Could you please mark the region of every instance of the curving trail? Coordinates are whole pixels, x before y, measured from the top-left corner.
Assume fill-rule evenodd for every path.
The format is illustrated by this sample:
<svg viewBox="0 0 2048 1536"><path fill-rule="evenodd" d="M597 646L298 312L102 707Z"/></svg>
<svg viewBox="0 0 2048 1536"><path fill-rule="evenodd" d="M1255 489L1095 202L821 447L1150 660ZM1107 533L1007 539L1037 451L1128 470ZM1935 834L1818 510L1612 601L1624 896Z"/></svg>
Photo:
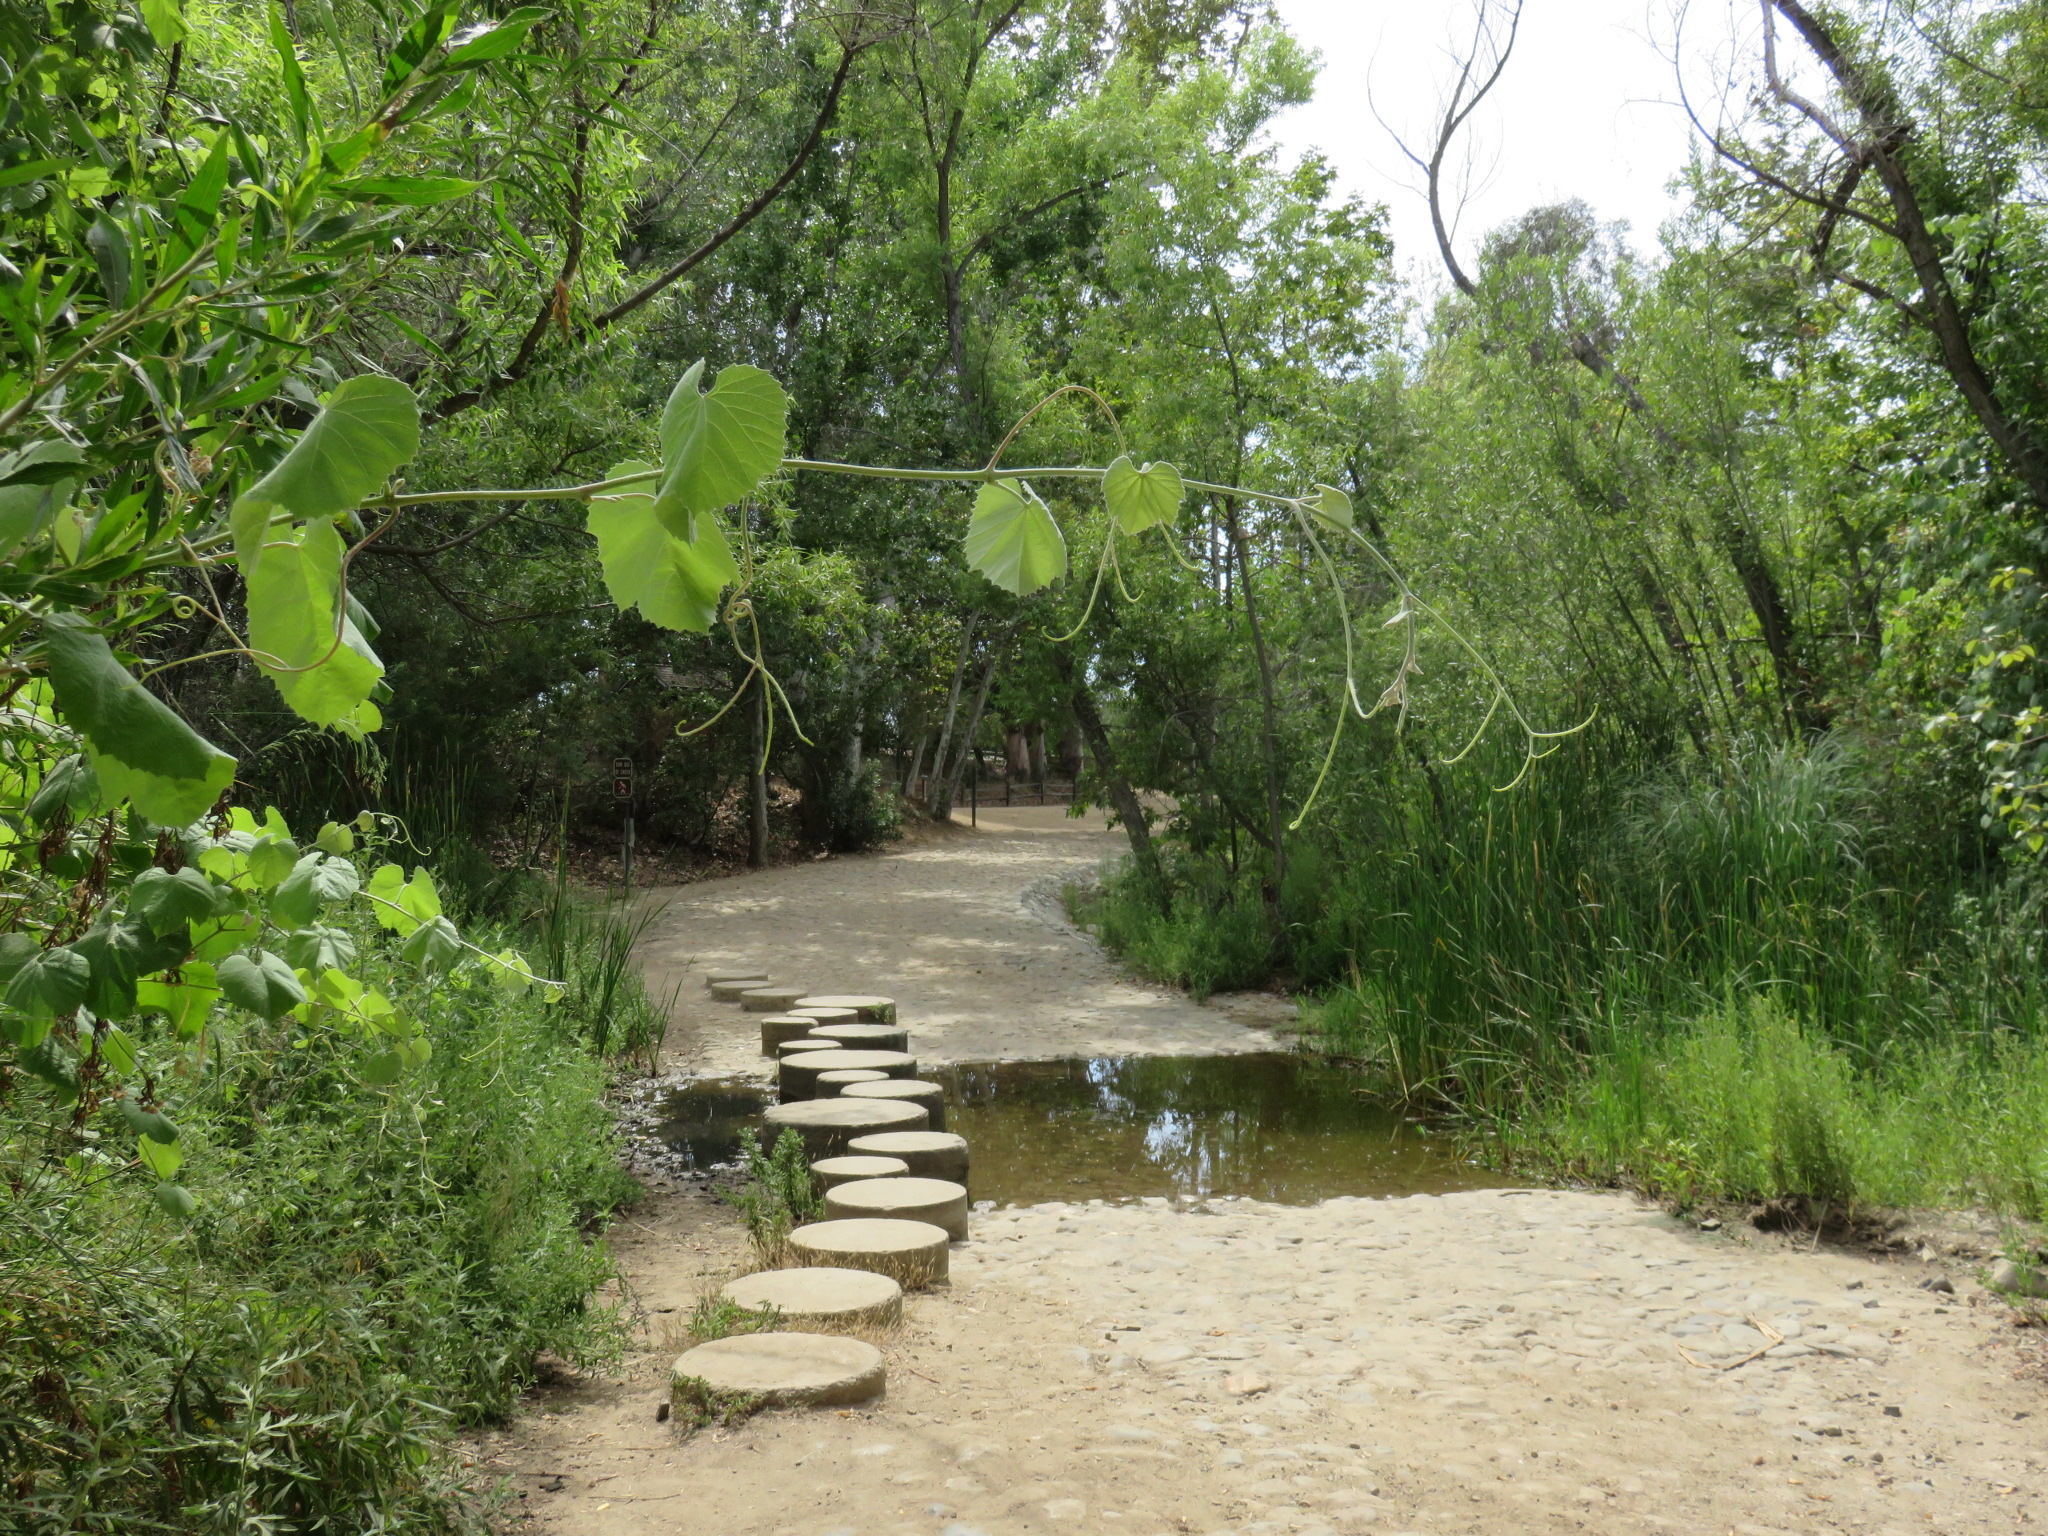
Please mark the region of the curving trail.
<svg viewBox="0 0 2048 1536"><path fill-rule="evenodd" d="M1288 1208L1254 1203L1051 1205L979 1215L971 1242L955 1247L951 1289L910 1299L882 1403L857 1409L769 1415L679 1443L656 1417L683 1315L742 1258L730 1213L688 1192L653 1196L612 1234L643 1316L642 1346L615 1375L573 1378L536 1394L520 1424L476 1443L480 1467L517 1490L509 1529L587 1536L940 1536L1414 1533L2028 1532L2048 1528L2039 1380L2025 1378L2006 1311L1960 1275L1960 1298L1918 1288L1929 1267L1696 1231L1620 1195L1577 1191L1486 1191ZM788 870L682 893L649 953L651 971L773 957L777 976L894 994L924 1054L952 1059L1117 1048L1186 1051L1267 1043L1228 1006L1202 1009L1126 982L1023 893L1113 847L1098 827L961 834L895 854ZM710 1067L751 1066L746 1023L690 986L678 1058Z"/></svg>

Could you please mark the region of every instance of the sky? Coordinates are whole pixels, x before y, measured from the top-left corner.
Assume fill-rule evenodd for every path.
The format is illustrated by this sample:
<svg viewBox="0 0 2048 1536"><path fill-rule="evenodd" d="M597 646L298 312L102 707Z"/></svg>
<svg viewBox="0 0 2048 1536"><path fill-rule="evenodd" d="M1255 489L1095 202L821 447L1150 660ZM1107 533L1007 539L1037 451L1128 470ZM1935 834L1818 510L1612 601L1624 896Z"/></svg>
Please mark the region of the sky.
<svg viewBox="0 0 2048 1536"><path fill-rule="evenodd" d="M1665 186L1688 159L1692 130L1680 108L1671 57L1671 0L1526 0L1519 38L1505 75L1467 129L1475 160L1471 195L1459 223L1455 245L1469 270L1480 235L1538 204L1580 197L1604 220L1626 219L1636 251L1654 255L1659 224L1677 209ZM1278 0L1278 10L1294 35L1324 56L1317 98L1281 116L1274 137L1289 152L1321 149L1338 170L1342 189L1388 205L1399 270L1435 286L1441 273L1420 180L1374 112L1421 150L1457 67L1450 50L1470 37L1473 0Z"/></svg>

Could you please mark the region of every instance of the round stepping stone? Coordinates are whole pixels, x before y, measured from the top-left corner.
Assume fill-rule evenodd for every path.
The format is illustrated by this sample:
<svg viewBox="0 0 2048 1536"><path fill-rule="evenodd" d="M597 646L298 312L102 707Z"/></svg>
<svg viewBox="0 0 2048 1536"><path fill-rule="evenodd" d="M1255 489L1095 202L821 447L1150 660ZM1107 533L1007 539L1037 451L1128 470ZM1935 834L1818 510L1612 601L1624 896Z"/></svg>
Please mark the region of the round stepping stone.
<svg viewBox="0 0 2048 1536"><path fill-rule="evenodd" d="M776 1013L788 1011L803 998L802 988L759 985L739 991L738 998L746 1012Z"/></svg>
<svg viewBox="0 0 2048 1536"><path fill-rule="evenodd" d="M815 1025L810 1031L811 1038L836 1040L847 1048L908 1052L908 1030L896 1026L860 1023L836 1023Z"/></svg>
<svg viewBox="0 0 2048 1536"><path fill-rule="evenodd" d="M900 1159L892 1157L847 1155L818 1160L810 1165L821 1190L826 1191L850 1180L894 1177L908 1175L908 1165Z"/></svg>
<svg viewBox="0 0 2048 1536"><path fill-rule="evenodd" d="M863 1402L883 1394L886 1370L879 1350L855 1339L803 1332L772 1332L736 1335L697 1346L676 1359L672 1368L672 1393L687 1397L700 1392L697 1382L720 1394L742 1394L759 1400L763 1407L824 1406Z"/></svg>
<svg viewBox="0 0 2048 1536"><path fill-rule="evenodd" d="M927 1118L922 1106L881 1101L835 1098L807 1100L773 1106L764 1111L765 1131L763 1145L774 1146L785 1128L797 1128L802 1138L807 1159L814 1160L847 1153L852 1137L890 1130L905 1131L921 1128Z"/></svg>
<svg viewBox="0 0 2048 1536"><path fill-rule="evenodd" d="M706 973L704 978L707 988L712 988L721 983L729 983L741 981L750 981L757 985L766 985L769 979L766 971L758 968L748 969L741 968L712 970Z"/></svg>
<svg viewBox="0 0 2048 1536"><path fill-rule="evenodd" d="M875 995L828 995L808 995L795 1000L792 1006L797 1009L816 1008L848 1008L853 1010L861 1021L888 1024L896 1023L896 1005L893 999Z"/></svg>
<svg viewBox="0 0 2048 1536"><path fill-rule="evenodd" d="M744 992L768 986L768 979L764 976L711 981L707 983L708 990L714 998L724 1001L737 1001Z"/></svg>
<svg viewBox="0 0 2048 1536"><path fill-rule="evenodd" d="M761 1019L761 1054L766 1055L774 1054L779 1046L791 1041L807 1038L813 1026L812 1021L805 1017L783 1013L764 1015Z"/></svg>
<svg viewBox="0 0 2048 1536"><path fill-rule="evenodd" d="M925 1222L883 1218L834 1220L800 1226L789 1233L788 1249L797 1265L853 1268L890 1276L912 1290L946 1279L949 1272L949 1238L945 1229Z"/></svg>
<svg viewBox="0 0 2048 1536"><path fill-rule="evenodd" d="M889 1328L902 1321L902 1286L891 1277L867 1271L832 1267L806 1267L759 1272L726 1284L720 1295L750 1311L775 1306L788 1327L807 1332L849 1332Z"/></svg>
<svg viewBox="0 0 2048 1536"><path fill-rule="evenodd" d="M944 1179L966 1185L968 1181L969 1158L967 1141L959 1135L925 1130L892 1130L861 1134L848 1142L846 1150L853 1154L896 1157L907 1163L912 1174L919 1177ZM887 1101L843 1099L835 1102L883 1102Z"/></svg>
<svg viewBox="0 0 2048 1536"><path fill-rule="evenodd" d="M859 1022L859 1016L854 1010L847 1008L806 1008L798 1007L789 1011L794 1015L811 1018L818 1024L839 1024Z"/></svg>
<svg viewBox="0 0 2048 1536"><path fill-rule="evenodd" d="M814 1040L806 1035L793 1040L785 1041L776 1047L777 1056L785 1059L791 1055L827 1049L840 1049L835 1042Z"/></svg>
<svg viewBox="0 0 2048 1536"><path fill-rule="evenodd" d="M917 1080L887 1079L877 1083L855 1084L841 1090L841 1096L894 1100L918 1103L926 1107L930 1130L942 1133L945 1129L945 1093L941 1085Z"/></svg>
<svg viewBox="0 0 2048 1536"><path fill-rule="evenodd" d="M797 1053L783 1058L778 1073L778 1084L785 1102L815 1097L815 1081L818 1074L826 1071L848 1069L878 1070L890 1077L911 1078L916 1077L917 1063L913 1056L897 1052L835 1049L827 1051Z"/></svg>
<svg viewBox="0 0 2048 1536"><path fill-rule="evenodd" d="M968 1234L967 1208L968 1193L965 1187L952 1181L918 1177L894 1177L847 1182L825 1193L826 1220L880 1218L927 1222L944 1228L951 1239L964 1242Z"/></svg>
<svg viewBox="0 0 2048 1536"><path fill-rule="evenodd" d="M819 1073L814 1082L814 1097L820 1099L840 1097L846 1087L876 1081L887 1081L886 1074L870 1069L838 1069Z"/></svg>

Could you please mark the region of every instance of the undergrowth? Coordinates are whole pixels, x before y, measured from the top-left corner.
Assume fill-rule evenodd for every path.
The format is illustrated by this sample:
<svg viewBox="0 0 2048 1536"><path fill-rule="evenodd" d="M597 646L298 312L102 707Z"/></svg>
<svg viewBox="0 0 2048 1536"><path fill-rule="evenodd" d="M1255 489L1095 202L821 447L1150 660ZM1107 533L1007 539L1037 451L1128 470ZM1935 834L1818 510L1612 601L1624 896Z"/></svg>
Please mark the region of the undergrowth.
<svg viewBox="0 0 2048 1536"><path fill-rule="evenodd" d="M763 1152L756 1132L750 1127L741 1131L740 1148L745 1183L726 1197L742 1214L757 1256L765 1265L779 1262L788 1234L797 1226L819 1218L825 1207L800 1134L793 1128L785 1128L770 1151Z"/></svg>

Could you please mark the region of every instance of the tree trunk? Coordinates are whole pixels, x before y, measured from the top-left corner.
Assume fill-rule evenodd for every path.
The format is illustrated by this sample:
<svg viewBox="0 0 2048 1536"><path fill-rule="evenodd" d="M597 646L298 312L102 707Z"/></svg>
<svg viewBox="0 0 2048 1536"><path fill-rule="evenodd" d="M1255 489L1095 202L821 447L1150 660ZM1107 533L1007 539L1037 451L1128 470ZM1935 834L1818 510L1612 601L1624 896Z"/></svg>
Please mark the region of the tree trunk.
<svg viewBox="0 0 2048 1536"><path fill-rule="evenodd" d="M750 693L750 728L748 844L747 865L751 868L764 868L768 861L768 782L764 759L766 736L766 682L757 672Z"/></svg>
<svg viewBox="0 0 2048 1536"><path fill-rule="evenodd" d="M1271 658L1264 641L1249 563L1248 540L1241 527L1234 502L1227 504L1228 532L1237 563L1243 604L1259 674L1262 704L1262 749L1266 786L1268 830L1267 837L1272 868L1264 894L1269 913L1277 919L1281 889L1286 875L1285 824L1279 754L1279 734Z"/></svg>
<svg viewBox="0 0 2048 1536"><path fill-rule="evenodd" d="M949 691L946 709L937 744L933 765L934 776L942 779L946 767L962 684L971 654L974 635L978 624L978 615L970 614L964 624L961 645Z"/></svg>
<svg viewBox="0 0 2048 1536"><path fill-rule="evenodd" d="M958 795L969 756L973 752L976 733L983 714L992 678L1010 635L1016 627L1013 622L991 647L957 757L942 786L943 802L934 813L935 819L948 820L952 806Z"/></svg>
<svg viewBox="0 0 2048 1536"><path fill-rule="evenodd" d="M1069 689L1071 704L1082 734L1130 842L1133 860L1141 875L1154 892L1163 911L1168 906L1169 896L1142 807L1134 789L1122 773L1105 726L1083 674L1071 656L1061 653L1055 663Z"/></svg>

